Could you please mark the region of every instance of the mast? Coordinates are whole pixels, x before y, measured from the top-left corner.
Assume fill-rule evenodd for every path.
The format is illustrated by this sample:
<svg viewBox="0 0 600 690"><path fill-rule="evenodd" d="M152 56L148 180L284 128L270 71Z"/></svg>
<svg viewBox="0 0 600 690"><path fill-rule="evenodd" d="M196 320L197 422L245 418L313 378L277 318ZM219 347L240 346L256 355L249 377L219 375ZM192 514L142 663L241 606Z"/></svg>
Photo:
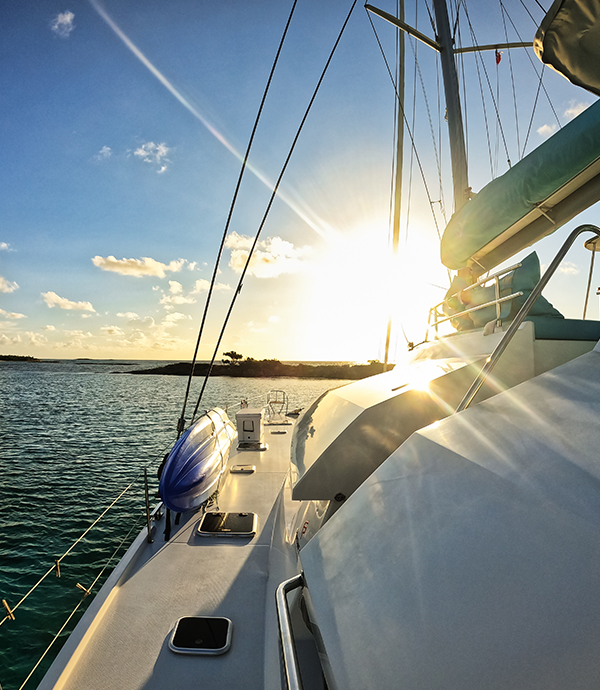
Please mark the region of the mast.
<svg viewBox="0 0 600 690"><path fill-rule="evenodd" d="M468 198L468 183L466 149L458 82L454 55L453 40L451 35L447 8L445 0L433 0L433 3L437 26L437 41L440 47L440 57L442 68L448 120L450 148L452 167L454 199L454 212L458 211L466 202Z"/></svg>
<svg viewBox="0 0 600 690"><path fill-rule="evenodd" d="M397 30L397 82L396 86L398 111L396 135L396 156L393 204L392 247L394 259L398 255L400 227L403 162L404 114L405 66L405 39L403 31ZM387 325L384 360L384 370L387 370L391 335L392 319L390 314ZM404 0L398 0L398 19L404 23Z"/></svg>

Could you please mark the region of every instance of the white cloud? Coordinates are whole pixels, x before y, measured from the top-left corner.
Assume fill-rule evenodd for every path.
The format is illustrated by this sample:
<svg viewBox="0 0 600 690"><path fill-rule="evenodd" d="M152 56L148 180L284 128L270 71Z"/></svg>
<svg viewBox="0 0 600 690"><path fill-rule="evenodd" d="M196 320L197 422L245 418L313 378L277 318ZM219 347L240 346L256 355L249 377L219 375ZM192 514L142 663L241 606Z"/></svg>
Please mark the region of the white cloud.
<svg viewBox="0 0 600 690"><path fill-rule="evenodd" d="M175 325L176 322L182 320L191 320L192 317L189 315L185 315L179 312L172 312L167 315L164 319L161 325L166 328Z"/></svg>
<svg viewBox="0 0 600 690"><path fill-rule="evenodd" d="M96 256L92 258L92 263L103 270L136 277L148 276L165 277L166 272L180 272L185 263L184 259L173 260L169 264L165 264L148 257L143 257L140 259L117 259L111 255L107 257Z"/></svg>
<svg viewBox="0 0 600 690"><path fill-rule="evenodd" d="M273 315L268 318L268 322L271 323L278 323L281 321L280 317L276 315Z"/></svg>
<svg viewBox="0 0 600 690"><path fill-rule="evenodd" d="M160 300L160 303L166 305L172 305L193 304L197 301L193 296L186 296L178 294L166 294L166 292Z"/></svg>
<svg viewBox="0 0 600 690"><path fill-rule="evenodd" d="M26 332L25 336L26 335L29 339L29 344L35 346L39 346L47 344L47 338L43 335L32 332Z"/></svg>
<svg viewBox="0 0 600 690"><path fill-rule="evenodd" d="M70 331L65 331L65 334L70 337L77 338L88 338L93 337L92 333L90 332L84 332L80 330L68 330Z"/></svg>
<svg viewBox="0 0 600 690"><path fill-rule="evenodd" d="M564 261L559 267L558 272L568 275L575 275L579 274L580 270L578 266L572 262Z"/></svg>
<svg viewBox="0 0 600 690"><path fill-rule="evenodd" d="M193 261L195 262L189 262L188 265L188 270L193 271L195 270L197 266L197 262Z"/></svg>
<svg viewBox="0 0 600 690"><path fill-rule="evenodd" d="M13 292L19 288L18 284L15 282L9 281L0 275L0 292L9 293Z"/></svg>
<svg viewBox="0 0 600 690"><path fill-rule="evenodd" d="M544 138L548 138L551 134L553 134L557 127L557 125L556 124L548 125L546 124L541 127L537 129L538 134Z"/></svg>
<svg viewBox="0 0 600 690"><path fill-rule="evenodd" d="M41 293L48 307L52 308L56 306L62 309L69 310L75 310L95 312L95 310L90 302L79 301L78 303L59 296L54 292L49 291L51 292Z"/></svg>
<svg viewBox="0 0 600 690"><path fill-rule="evenodd" d="M104 145L96 155L95 158L98 160L105 160L111 157L112 155L112 149L108 146Z"/></svg>
<svg viewBox="0 0 600 690"><path fill-rule="evenodd" d="M258 326L254 321L249 321L249 322L245 324L245 328L249 331L255 333L261 333L265 332L265 328L263 327Z"/></svg>
<svg viewBox="0 0 600 690"><path fill-rule="evenodd" d="M51 325L44 325L46 326L42 326L42 330L54 331L56 330L55 326Z"/></svg>
<svg viewBox="0 0 600 690"><path fill-rule="evenodd" d="M138 314L133 312L126 312L122 313L118 313L116 314L117 316L122 318L126 318L129 320L139 320L139 317L140 318Z"/></svg>
<svg viewBox="0 0 600 690"><path fill-rule="evenodd" d="M195 281L195 284L191 294L196 294L206 292L208 292L210 285L210 281L203 279L199 279ZM231 286L227 284L219 283L215 283L214 288L215 291L231 290Z"/></svg>
<svg viewBox="0 0 600 690"><path fill-rule="evenodd" d="M271 278L287 273L297 272L302 266L302 260L310 251L310 247L297 248L291 243L279 237L270 237L265 240L258 242L247 272L259 278ZM231 250L229 266L240 274L248 258L248 251L254 241L250 237L241 236L234 232L226 239L226 247Z"/></svg>
<svg viewBox="0 0 600 690"><path fill-rule="evenodd" d="M177 281L169 281L169 291L173 294L181 294L183 290L183 288L182 284Z"/></svg>
<svg viewBox="0 0 600 690"><path fill-rule="evenodd" d="M53 33L62 38L68 38L68 37L75 27L74 22L74 14L70 10L63 13L59 13L50 23L50 27Z"/></svg>
<svg viewBox="0 0 600 690"><path fill-rule="evenodd" d="M14 336L10 337L9 337L4 334L0 334L0 345L9 345L16 344L20 342L21 342L21 338L18 334Z"/></svg>
<svg viewBox="0 0 600 690"><path fill-rule="evenodd" d="M8 312L0 308L0 314L4 316L9 319L18 319L27 318L26 315L19 313L12 312Z"/></svg>
<svg viewBox="0 0 600 690"><path fill-rule="evenodd" d="M134 151L134 155L141 159L143 161L154 166L159 174L164 173L171 162L167 157L167 156L171 149L163 143L157 144L154 142L147 142Z"/></svg>
<svg viewBox="0 0 600 690"><path fill-rule="evenodd" d="M0 242L0 251L15 251L10 249L10 245L8 243L4 242Z"/></svg>
<svg viewBox="0 0 600 690"><path fill-rule="evenodd" d="M570 120L575 118L590 106L590 103L584 102L578 102L573 99L570 103L569 108L565 110L564 116Z"/></svg>
<svg viewBox="0 0 600 690"><path fill-rule="evenodd" d="M118 326L114 326L110 325L112 326L103 326L100 330L104 333L108 335L124 335L124 331L120 328Z"/></svg>

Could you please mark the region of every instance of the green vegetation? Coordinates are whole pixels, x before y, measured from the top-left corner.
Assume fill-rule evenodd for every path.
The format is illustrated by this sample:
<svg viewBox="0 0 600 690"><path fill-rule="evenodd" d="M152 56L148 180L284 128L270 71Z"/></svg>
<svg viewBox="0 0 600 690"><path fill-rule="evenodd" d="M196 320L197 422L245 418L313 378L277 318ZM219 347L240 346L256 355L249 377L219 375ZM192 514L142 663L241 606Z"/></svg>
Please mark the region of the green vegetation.
<svg viewBox="0 0 600 690"><path fill-rule="evenodd" d="M251 357L244 357L233 351L222 355L228 359L222 360L223 364L215 364L212 370L211 376L253 377L251 378L273 377L314 378L347 379L359 379L384 372L384 365L377 360L370 360L368 364L286 364L276 359L269 359L257 360ZM187 361L149 369L132 371L133 374L156 374L189 376L191 365ZM208 364L202 363L197 363L194 370L194 376L205 376L208 370Z"/></svg>
<svg viewBox="0 0 600 690"><path fill-rule="evenodd" d="M6 355L5 355L0 355L0 361L7 361L30 362L40 362L43 361L31 356Z"/></svg>

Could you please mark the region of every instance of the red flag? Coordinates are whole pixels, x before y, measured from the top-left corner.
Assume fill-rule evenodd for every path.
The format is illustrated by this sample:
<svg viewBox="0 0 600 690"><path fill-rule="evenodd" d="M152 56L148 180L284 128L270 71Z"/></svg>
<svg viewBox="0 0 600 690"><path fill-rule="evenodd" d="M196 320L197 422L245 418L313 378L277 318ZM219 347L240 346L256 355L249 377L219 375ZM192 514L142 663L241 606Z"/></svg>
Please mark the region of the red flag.
<svg viewBox="0 0 600 690"><path fill-rule="evenodd" d="M496 65L497 65L501 62L502 56L502 52L501 52L496 49L495 52Z"/></svg>

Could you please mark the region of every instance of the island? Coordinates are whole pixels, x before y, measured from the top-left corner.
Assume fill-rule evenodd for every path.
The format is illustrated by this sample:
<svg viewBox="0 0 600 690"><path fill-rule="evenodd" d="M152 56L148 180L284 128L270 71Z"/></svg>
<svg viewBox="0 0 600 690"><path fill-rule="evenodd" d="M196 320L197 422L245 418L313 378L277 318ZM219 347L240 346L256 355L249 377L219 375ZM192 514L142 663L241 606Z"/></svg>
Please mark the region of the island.
<svg viewBox="0 0 600 690"><path fill-rule="evenodd" d="M43 361L32 356L7 355L0 354L0 361L28 362L40 362Z"/></svg>
<svg viewBox="0 0 600 690"><path fill-rule="evenodd" d="M299 378L352 379L359 379L381 373L386 370L386 366L377 360L369 360L369 364L355 364L351 363L339 364L316 364L300 363L296 364L284 363L276 359L268 359L258 360L251 357L242 358L237 352L223 353L226 358L212 366L211 376L249 377L254 378L288 377ZM128 372L132 374L156 374L180 376L190 376L191 362L180 362L162 366ZM209 363L201 362L195 364L193 376L206 376L209 371ZM393 367L389 364L388 369Z"/></svg>

